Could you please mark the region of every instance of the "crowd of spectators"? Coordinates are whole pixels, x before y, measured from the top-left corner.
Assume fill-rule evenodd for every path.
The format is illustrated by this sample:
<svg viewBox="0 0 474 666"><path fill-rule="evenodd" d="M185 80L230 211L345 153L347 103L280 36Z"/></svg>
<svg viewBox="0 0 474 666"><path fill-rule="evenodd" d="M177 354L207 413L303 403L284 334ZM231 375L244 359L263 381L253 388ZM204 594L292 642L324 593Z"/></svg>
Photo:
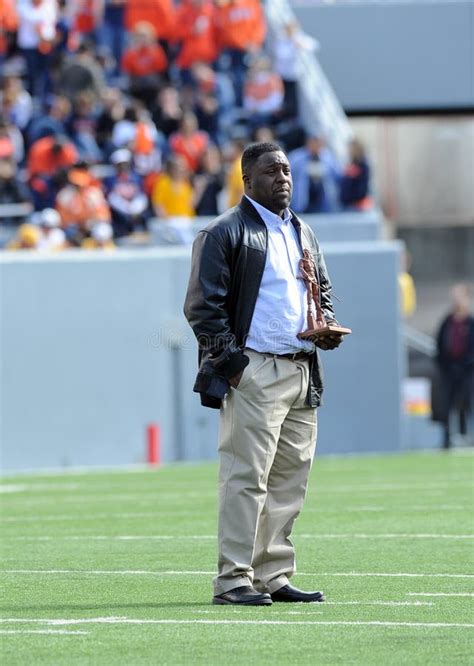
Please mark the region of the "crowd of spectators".
<svg viewBox="0 0 474 666"><path fill-rule="evenodd" d="M321 135L305 135L298 120L296 50L315 48L315 42L290 22L272 48L267 44L265 19L260 0L2 0L0 7L0 204L28 204L31 210L25 217L3 215L2 224L21 225L9 248L59 249L63 247L113 248L115 239L147 231L149 220L213 215L238 202L243 192L239 156L249 140L278 140L289 153L294 175L294 209L300 213L329 212L344 209L364 209L370 206L368 165L360 142L352 142L350 164L342 165L334 158Z"/></svg>

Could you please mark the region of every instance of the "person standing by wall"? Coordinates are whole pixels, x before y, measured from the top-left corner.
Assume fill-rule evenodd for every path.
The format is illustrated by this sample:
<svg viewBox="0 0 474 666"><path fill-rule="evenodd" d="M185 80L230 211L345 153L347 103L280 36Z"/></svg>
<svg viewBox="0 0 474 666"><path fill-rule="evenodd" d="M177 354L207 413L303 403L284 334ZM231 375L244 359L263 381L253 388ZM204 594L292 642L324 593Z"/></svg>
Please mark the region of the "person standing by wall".
<svg viewBox="0 0 474 666"><path fill-rule="evenodd" d="M29 92L43 100L50 88L50 83L48 67L50 54L52 50L56 34L57 7L54 0L19 0L17 8L19 20L17 39L17 43L26 61L28 85Z"/></svg>
<svg viewBox="0 0 474 666"><path fill-rule="evenodd" d="M438 330L437 337L437 363L440 373L443 402L444 448L450 448L452 444L451 420L455 412L459 419L459 431L462 436L474 437L474 318L470 312L469 293L467 284L455 284L452 290L452 299L453 305L451 311L443 320Z"/></svg>
<svg viewBox="0 0 474 666"><path fill-rule="evenodd" d="M343 339L338 335L314 342L301 340L297 335L306 328L306 288L300 277L300 261L303 249L309 250L314 260L319 281L322 308L327 321L336 321L331 299L331 285L318 243L310 228L289 209L292 191L292 178L288 159L276 143L258 143L247 146L242 156L242 169L245 192L240 204L215 220L198 234L193 246L192 265L184 311L199 343L200 367L194 389L201 394L202 405L221 409L219 493L219 551L218 574L214 581L214 604L268 605L274 602L324 602L323 592L304 592L290 585L289 580L295 572L295 554L290 538L294 522L302 507L316 444L316 408L320 404L323 385L316 347L335 349Z"/></svg>

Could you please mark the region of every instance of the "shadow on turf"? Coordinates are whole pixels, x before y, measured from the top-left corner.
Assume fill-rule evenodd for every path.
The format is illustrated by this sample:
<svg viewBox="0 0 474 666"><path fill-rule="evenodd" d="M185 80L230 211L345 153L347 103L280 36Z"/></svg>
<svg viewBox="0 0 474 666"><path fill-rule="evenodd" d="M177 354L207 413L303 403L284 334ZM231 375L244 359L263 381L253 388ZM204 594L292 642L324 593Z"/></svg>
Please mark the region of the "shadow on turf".
<svg viewBox="0 0 474 666"><path fill-rule="evenodd" d="M161 603L141 603L119 604L71 604L53 605L49 604L25 605L20 605L0 606L0 611L5 612L36 611L89 611L95 611L99 610L104 611L112 611L115 609L139 609L192 608L204 606L210 606L212 602L163 602Z"/></svg>

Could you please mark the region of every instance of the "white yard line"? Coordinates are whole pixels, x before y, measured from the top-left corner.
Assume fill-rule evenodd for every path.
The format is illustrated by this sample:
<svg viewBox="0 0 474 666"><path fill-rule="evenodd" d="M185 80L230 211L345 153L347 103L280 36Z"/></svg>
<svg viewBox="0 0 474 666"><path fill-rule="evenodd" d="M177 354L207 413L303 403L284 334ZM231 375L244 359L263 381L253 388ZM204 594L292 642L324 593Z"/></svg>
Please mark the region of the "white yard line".
<svg viewBox="0 0 474 666"><path fill-rule="evenodd" d="M86 624L107 624L148 625L190 625L194 624L227 625L291 625L354 626L406 627L415 628L474 628L473 623L421 622L393 621L329 621L311 620L307 621L291 620L240 620L218 619L214 620L202 619L141 619L122 617L99 617L97 618L53 619L6 618L0 619L0 623L37 623L52 626L68 626Z"/></svg>
<svg viewBox="0 0 474 666"><path fill-rule="evenodd" d="M89 635L90 632L86 631L79 631L57 630L24 630L20 629L18 630L0 630L0 635L17 634L34 634L57 635L65 635L69 636L74 635Z"/></svg>
<svg viewBox="0 0 474 666"><path fill-rule="evenodd" d="M19 569L2 569L0 573L15 574L31 574L60 575L64 574L83 575L142 575L157 576L198 575L215 576L217 572L209 571L158 571L136 570L69 570L63 569L41 570Z"/></svg>
<svg viewBox="0 0 474 666"><path fill-rule="evenodd" d="M27 487L26 485L22 484L8 484L4 485L0 485L0 494L22 492L26 491Z"/></svg>
<svg viewBox="0 0 474 666"><path fill-rule="evenodd" d="M0 484L0 494L8 493L31 492L58 491L76 491L82 487L76 483L45 483L29 484L23 483L25 484Z"/></svg>
<svg viewBox="0 0 474 666"><path fill-rule="evenodd" d="M164 515L174 515L187 512L185 508L180 510L166 511L157 510L141 512L123 513L97 513L87 516L81 516L80 521L93 521L98 519L127 518L155 517L160 518ZM14 523L33 522L37 523L55 521L67 521L78 522L78 516L69 514L57 515L32 515L20 517L0 517L0 523Z"/></svg>
<svg viewBox="0 0 474 666"><path fill-rule="evenodd" d="M326 601L323 605L347 605L376 606L397 606L395 607L404 606L432 606L435 604L432 602L425 602L417 601L413 602L403 601Z"/></svg>
<svg viewBox="0 0 474 666"><path fill-rule="evenodd" d="M441 511L470 511L469 505L453 505L441 504L439 505L418 505L403 507L397 506L393 507L389 507L378 505L373 505L354 507L328 509L324 507L309 507L305 509L305 513L338 513L336 514L367 512L425 512L435 513ZM95 513L91 515L81 517L81 521L93 521L99 519L121 519L155 517L159 518L165 515L175 515L187 512L185 508L177 509L172 509L161 507L152 511L130 512L117 512ZM78 519L76 514L54 514L48 515L6 516L0 516L0 523L16 523L31 522L40 523L44 522L65 521L77 522Z"/></svg>
<svg viewBox="0 0 474 666"><path fill-rule="evenodd" d="M348 572L326 573L321 573L317 572L313 573L299 573L296 575L305 576L314 576L359 577L421 577L444 578L449 578L474 579L474 574L445 573L421 573L393 572L389 573L381 572Z"/></svg>
<svg viewBox="0 0 474 666"><path fill-rule="evenodd" d="M25 541L52 541L56 540L75 541L92 540L90 541L117 540L128 540L132 541L139 540L161 540L165 541L180 540L216 540L216 535L117 535L113 536L101 535L73 535L65 536L61 535L51 536L12 536L10 537L2 535L2 539Z"/></svg>
<svg viewBox="0 0 474 666"><path fill-rule="evenodd" d="M147 502L174 501L183 499L183 493L175 492L160 492L156 490L147 491L145 490L139 493L109 492L105 491L101 493L76 492L64 495L61 499L61 503L75 503L112 501L116 504L118 501L133 502ZM16 503L21 506L55 503L59 500L56 495L42 497L20 496L11 498ZM216 492L208 492L186 491L186 498L209 500L217 497ZM12 491L4 490L5 493L16 492L21 492L18 490ZM9 486L0 486L2 488L9 488ZM29 490L25 487L24 491Z"/></svg>
<svg viewBox="0 0 474 666"><path fill-rule="evenodd" d="M334 605L338 606L342 605L367 606L379 606L402 607L406 606L410 607L429 606L435 605L434 602L411 601L359 601L355 600L341 601L326 601L322 604L313 604L305 611L292 611L285 608L285 614L296 615L321 614L325 611L319 609L330 605ZM219 607L215 609L203 610L196 609L192 612L196 613L210 613L214 614L223 612ZM249 612L244 609L235 607L232 613ZM319 610L314 610L315 606L317 606Z"/></svg>
<svg viewBox="0 0 474 666"><path fill-rule="evenodd" d="M85 487L78 484L48 484L0 484L0 493L20 493L43 492L47 490L56 490L77 491L71 495L67 495L61 498L61 502L92 501L119 500L130 501L143 500L147 499L152 500L182 499L184 494L177 492L161 492L157 489L144 490L139 493L108 492L106 487L102 493L89 493ZM469 478L463 477L458 480L445 480L433 484L419 483L408 484L398 483L354 485L347 484L341 485L329 485L325 487L320 487L316 490L322 495L344 493L356 493L361 492L365 494L392 491L405 491L414 490L429 494L439 494L443 491L451 490L454 483L457 488L464 487L471 488L472 482ZM216 497L216 493L212 491L188 491L185 496L200 499L207 499ZM33 504L54 502L58 499L54 495L50 497L43 497L32 499L26 496L13 498L17 500L24 500Z"/></svg>
<svg viewBox="0 0 474 666"><path fill-rule="evenodd" d="M409 592L405 594L408 596L413 596L436 597L474 597L474 593L468 592L449 593L439 592L431 593L433 592Z"/></svg>
<svg viewBox="0 0 474 666"><path fill-rule="evenodd" d="M209 570L166 570L162 571L144 570L87 570L53 569L48 570L36 569L1 569L0 574L6 574L61 575L117 575L121 576L126 575L160 576L191 576L196 575L215 576L217 572ZM327 577L413 577L417 578L421 577L436 578L457 578L474 580L474 574L444 573L408 573L394 572L390 573L378 572L298 572L296 576ZM409 594L419 594L417 593L406 593Z"/></svg>
<svg viewBox="0 0 474 666"><path fill-rule="evenodd" d="M356 506L342 508L310 507L304 509L305 513L321 513L325 514L330 513L342 514L347 513L370 512L405 512L409 513L412 512L435 513L441 511L471 511L470 505L431 504L433 505L411 505L403 506L397 505L389 506L378 505Z"/></svg>
<svg viewBox="0 0 474 666"><path fill-rule="evenodd" d="M165 541L172 540L216 540L216 535L97 535L45 535L35 536L31 535L13 536L7 536L3 535L3 539L25 541L42 541L63 540L67 541L102 540L161 540ZM304 533L294 535L295 539L382 539L432 539L455 540L469 540L474 538L473 534L404 533L370 534L362 533L330 533L312 534Z"/></svg>
<svg viewBox="0 0 474 666"><path fill-rule="evenodd" d="M315 539L319 538L332 539L344 538L345 539L408 539L412 538L419 539L474 539L474 534L448 534L426 533L395 533L375 534L365 533L343 534L307 534L303 533L294 536L297 537L307 539Z"/></svg>

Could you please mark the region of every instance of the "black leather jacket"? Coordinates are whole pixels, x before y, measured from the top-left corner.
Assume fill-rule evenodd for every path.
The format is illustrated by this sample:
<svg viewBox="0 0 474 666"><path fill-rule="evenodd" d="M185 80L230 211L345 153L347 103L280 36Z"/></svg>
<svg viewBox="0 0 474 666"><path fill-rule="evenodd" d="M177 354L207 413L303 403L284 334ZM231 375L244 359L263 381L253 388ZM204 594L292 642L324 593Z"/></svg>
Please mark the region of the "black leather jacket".
<svg viewBox="0 0 474 666"><path fill-rule="evenodd" d="M193 244L192 267L184 308L185 315L196 336L199 346L199 370L193 390L200 393L202 405L219 409L222 399L229 390L229 379L244 369L250 360L243 352L255 306L266 261L267 243L267 228L253 205L244 196L239 205L229 210L217 218L199 233ZM311 250L316 264L321 292L321 304L326 320L335 320L330 293L331 287L324 260L312 230L293 213L291 221L297 231L302 248ZM323 388L321 367L317 352L311 356L311 379L306 404L315 407L320 405Z"/></svg>

